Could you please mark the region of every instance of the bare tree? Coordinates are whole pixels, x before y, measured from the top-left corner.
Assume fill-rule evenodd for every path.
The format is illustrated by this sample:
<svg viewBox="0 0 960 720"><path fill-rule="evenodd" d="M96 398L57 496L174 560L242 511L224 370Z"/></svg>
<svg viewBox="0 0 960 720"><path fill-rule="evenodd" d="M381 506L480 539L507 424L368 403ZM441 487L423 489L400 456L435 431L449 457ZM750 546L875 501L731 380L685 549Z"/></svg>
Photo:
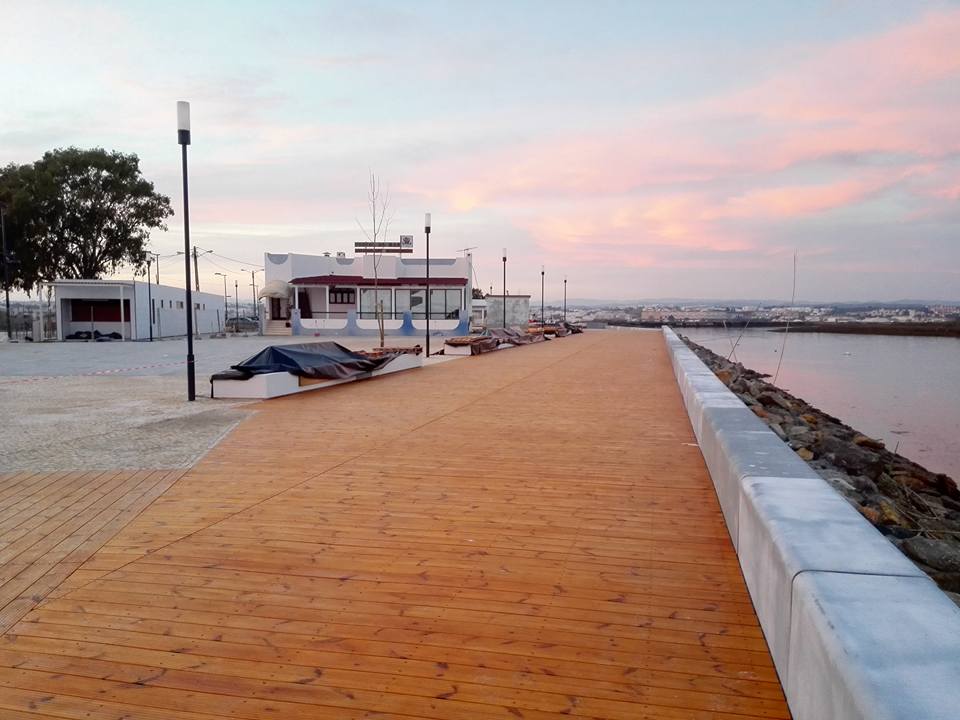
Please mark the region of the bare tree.
<svg viewBox="0 0 960 720"><path fill-rule="evenodd" d="M390 207L390 194L389 187L384 187L376 174L370 169L367 199L371 225L368 230L358 219L357 223L369 243L373 243L370 254L373 254L375 315L378 323L381 348L385 343L384 308L379 296L379 265L383 255L382 250L388 234L393 217Z"/></svg>

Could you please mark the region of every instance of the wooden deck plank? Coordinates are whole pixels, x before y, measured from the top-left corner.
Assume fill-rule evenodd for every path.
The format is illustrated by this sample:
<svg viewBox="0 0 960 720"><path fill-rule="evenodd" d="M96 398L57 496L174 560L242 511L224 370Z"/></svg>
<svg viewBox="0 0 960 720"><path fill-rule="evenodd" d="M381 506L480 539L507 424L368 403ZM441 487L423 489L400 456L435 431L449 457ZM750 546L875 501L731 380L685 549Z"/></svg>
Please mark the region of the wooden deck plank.
<svg viewBox="0 0 960 720"><path fill-rule="evenodd" d="M92 718L327 718L542 719L573 715L594 718L789 718L789 714L706 471L693 438L659 333L596 333L426 368L422 372L261 403L254 413L176 483L145 487L121 509L89 511L83 520L99 517L100 530L83 532L83 523L41 546L77 569L0 639L0 708L74 719L89 704ZM2 485L24 512L25 476Z"/></svg>
<svg viewBox="0 0 960 720"><path fill-rule="evenodd" d="M21 497L8 507L9 512L0 537L0 618L0 632L5 631L49 594L69 585L66 581L74 572L125 524L182 475L182 471L140 471L127 471L23 474L22 481L35 483L31 488L22 488Z"/></svg>

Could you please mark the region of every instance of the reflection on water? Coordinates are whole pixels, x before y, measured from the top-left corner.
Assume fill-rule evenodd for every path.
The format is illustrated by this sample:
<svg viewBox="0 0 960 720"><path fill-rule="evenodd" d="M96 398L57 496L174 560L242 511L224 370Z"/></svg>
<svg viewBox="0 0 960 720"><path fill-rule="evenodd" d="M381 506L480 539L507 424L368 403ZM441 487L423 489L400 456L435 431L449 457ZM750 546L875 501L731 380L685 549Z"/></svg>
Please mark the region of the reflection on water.
<svg viewBox="0 0 960 720"><path fill-rule="evenodd" d="M884 440L892 451L899 443L899 453L936 472L944 472L960 480L960 339L911 337L792 333L788 335L777 385L868 435ZM747 367L773 375L777 367L783 334L748 328L736 346L736 358ZM740 334L737 329L679 329L693 340L726 357Z"/></svg>

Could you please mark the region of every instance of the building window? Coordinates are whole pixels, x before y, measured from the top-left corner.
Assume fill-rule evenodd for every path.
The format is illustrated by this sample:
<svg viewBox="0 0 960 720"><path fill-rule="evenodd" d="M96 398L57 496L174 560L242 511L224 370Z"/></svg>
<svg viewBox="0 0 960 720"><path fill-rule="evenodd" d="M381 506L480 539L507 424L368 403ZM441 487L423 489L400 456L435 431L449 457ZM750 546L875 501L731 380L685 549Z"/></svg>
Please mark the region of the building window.
<svg viewBox="0 0 960 720"><path fill-rule="evenodd" d="M356 296L355 289L351 288L340 288L332 287L330 290L330 304L345 305L356 305Z"/></svg>
<svg viewBox="0 0 960 720"><path fill-rule="evenodd" d="M184 309L184 301L176 301L176 308L179 309Z"/></svg>
<svg viewBox="0 0 960 720"><path fill-rule="evenodd" d="M372 289L362 289L360 292L360 313L359 317L362 319L375 319L377 316L377 302L382 303L382 308L385 318L390 318L392 314L392 291L389 289Z"/></svg>
<svg viewBox="0 0 960 720"><path fill-rule="evenodd" d="M462 290L448 289L432 289L430 292L430 315L431 319L458 319L461 307Z"/></svg>
<svg viewBox="0 0 960 720"><path fill-rule="evenodd" d="M425 318L424 307L425 290L420 290L397 289L396 292L396 314L401 315L409 310L412 317L421 319Z"/></svg>

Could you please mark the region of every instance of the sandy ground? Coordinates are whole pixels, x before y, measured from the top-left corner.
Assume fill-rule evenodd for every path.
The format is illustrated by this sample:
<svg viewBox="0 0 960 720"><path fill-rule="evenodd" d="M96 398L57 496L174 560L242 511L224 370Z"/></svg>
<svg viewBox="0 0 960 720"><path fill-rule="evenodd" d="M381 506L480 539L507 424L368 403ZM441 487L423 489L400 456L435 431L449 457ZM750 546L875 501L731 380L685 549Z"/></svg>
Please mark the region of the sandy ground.
<svg viewBox="0 0 960 720"><path fill-rule="evenodd" d="M184 364L186 340L169 340L154 342L0 344L0 405L3 421L0 437L0 471L138 468L172 468L189 466L254 409L255 402L209 399L209 375L238 362L270 344L305 342L316 338L252 337L205 339L195 342L198 396L196 402L187 402ZM343 338L336 341L353 349L366 349L378 344L376 338ZM422 338L387 338L387 346L413 346Z"/></svg>

